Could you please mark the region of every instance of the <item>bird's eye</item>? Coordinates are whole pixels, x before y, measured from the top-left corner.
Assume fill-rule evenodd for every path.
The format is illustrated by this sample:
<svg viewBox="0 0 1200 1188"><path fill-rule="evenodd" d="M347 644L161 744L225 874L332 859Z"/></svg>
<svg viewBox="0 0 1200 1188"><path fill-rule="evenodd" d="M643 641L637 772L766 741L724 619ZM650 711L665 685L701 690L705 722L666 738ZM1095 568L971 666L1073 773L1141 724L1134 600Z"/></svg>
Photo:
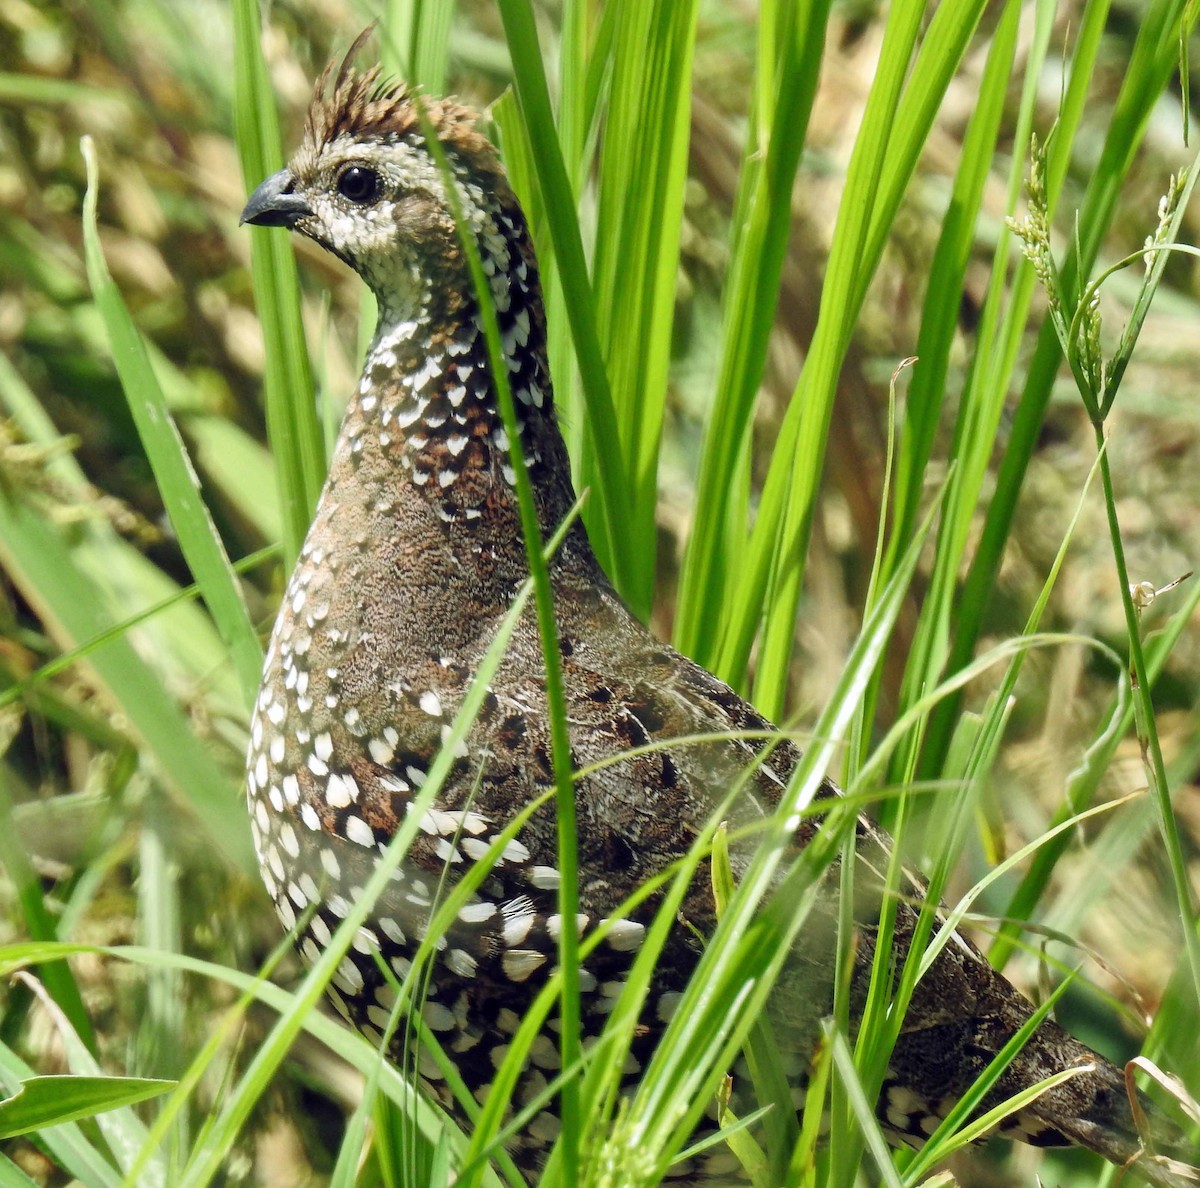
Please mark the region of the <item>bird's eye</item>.
<svg viewBox="0 0 1200 1188"><path fill-rule="evenodd" d="M350 201L359 204L369 203L377 197L380 186L380 177L377 171L361 166L354 165L345 169L338 177L337 186L338 193Z"/></svg>

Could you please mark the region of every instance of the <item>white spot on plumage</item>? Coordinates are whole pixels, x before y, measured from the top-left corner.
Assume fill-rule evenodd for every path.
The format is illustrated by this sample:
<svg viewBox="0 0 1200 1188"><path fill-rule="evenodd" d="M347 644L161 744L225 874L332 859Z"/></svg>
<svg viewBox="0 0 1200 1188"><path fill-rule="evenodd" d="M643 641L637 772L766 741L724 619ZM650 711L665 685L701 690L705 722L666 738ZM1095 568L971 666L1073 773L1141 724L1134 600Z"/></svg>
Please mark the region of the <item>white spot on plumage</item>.
<svg viewBox="0 0 1200 1188"><path fill-rule="evenodd" d="M485 901L464 906L458 913L458 917L462 922L474 924L483 923L492 918L498 910L495 904Z"/></svg>
<svg viewBox="0 0 1200 1188"><path fill-rule="evenodd" d="M460 948L454 948L449 951L446 958L446 965L453 972L459 976L469 978L474 977L477 969L477 960L465 950Z"/></svg>
<svg viewBox="0 0 1200 1188"><path fill-rule="evenodd" d="M505 975L514 982L522 982L526 980L547 961L546 955L536 950L520 949L510 949L503 955L502 966Z"/></svg>
<svg viewBox="0 0 1200 1188"><path fill-rule="evenodd" d="M543 890L557 890L560 880L560 874L555 868L543 865L535 865L530 869L529 880L534 887Z"/></svg>
<svg viewBox="0 0 1200 1188"><path fill-rule="evenodd" d="M656 1017L660 1022L667 1023L674 1017L682 997L682 993L675 991L666 991L659 996L655 1011Z"/></svg>
<svg viewBox="0 0 1200 1188"><path fill-rule="evenodd" d="M503 906L502 910L505 916L505 922L501 935L504 945L510 949L518 946L524 942L528 935L536 918L536 913L530 900L522 896Z"/></svg>
<svg viewBox="0 0 1200 1188"><path fill-rule="evenodd" d="M331 880L337 881L340 880L341 874L340 865L336 856L330 847L326 846L321 849L320 854L321 864Z"/></svg>
<svg viewBox="0 0 1200 1188"><path fill-rule="evenodd" d="M472 861L480 861L488 854L490 847L485 841L475 837L464 837L460 843L462 849Z"/></svg>
<svg viewBox="0 0 1200 1188"><path fill-rule="evenodd" d="M456 1023L453 1013L446 1007L437 1001L429 1000L424 1005L422 1009L422 1017L427 1026L433 1031L448 1031L455 1029Z"/></svg>
<svg viewBox="0 0 1200 1188"><path fill-rule="evenodd" d="M453 864L462 862L462 856L447 838L438 838L433 847L434 855L443 861Z"/></svg>
<svg viewBox="0 0 1200 1188"><path fill-rule="evenodd" d="M645 934L645 926L639 922L626 919L621 919L613 922L606 938L610 947L618 951L631 951L639 947Z"/></svg>
<svg viewBox="0 0 1200 1188"><path fill-rule="evenodd" d="M371 738L366 745L372 760L381 766L387 766L394 757L394 748L380 738Z"/></svg>
<svg viewBox="0 0 1200 1188"><path fill-rule="evenodd" d="M356 997L362 992L364 984L363 975L353 960L347 956L342 961L333 977L335 984L346 993Z"/></svg>
<svg viewBox="0 0 1200 1188"><path fill-rule="evenodd" d="M328 925L320 914L316 912L310 920L309 929L320 948L327 948L331 940L331 933Z"/></svg>
<svg viewBox="0 0 1200 1188"><path fill-rule="evenodd" d="M514 838L507 843L502 852L502 858L506 861L516 863L523 863L528 861L530 857L530 852L520 841Z"/></svg>
<svg viewBox="0 0 1200 1188"><path fill-rule="evenodd" d="M344 828L345 835L347 839L362 846L368 847L375 846L375 837L371 828L361 817L351 814L346 817Z"/></svg>
<svg viewBox="0 0 1200 1188"><path fill-rule="evenodd" d="M551 1039L543 1032L536 1037L530 1049L530 1059L536 1066L549 1071L557 1071L561 1066L561 1056L557 1047Z"/></svg>
<svg viewBox="0 0 1200 1188"><path fill-rule="evenodd" d="M378 938L374 932L365 927L360 927L356 932L351 943L353 949L363 955L368 955L380 948Z"/></svg>
<svg viewBox="0 0 1200 1188"><path fill-rule="evenodd" d="M403 946L406 942L406 936L393 917L380 917L377 921L380 931L395 944Z"/></svg>
<svg viewBox="0 0 1200 1188"><path fill-rule="evenodd" d="M546 925L548 933L553 940L558 942L561 932L561 915L556 913L547 917ZM576 915L576 925L577 935L582 935L587 926L590 917L581 913Z"/></svg>
<svg viewBox="0 0 1200 1188"><path fill-rule="evenodd" d="M329 776L326 786L326 801L333 808L347 808L354 798L351 792L351 785L352 777L345 778L337 773L333 773Z"/></svg>

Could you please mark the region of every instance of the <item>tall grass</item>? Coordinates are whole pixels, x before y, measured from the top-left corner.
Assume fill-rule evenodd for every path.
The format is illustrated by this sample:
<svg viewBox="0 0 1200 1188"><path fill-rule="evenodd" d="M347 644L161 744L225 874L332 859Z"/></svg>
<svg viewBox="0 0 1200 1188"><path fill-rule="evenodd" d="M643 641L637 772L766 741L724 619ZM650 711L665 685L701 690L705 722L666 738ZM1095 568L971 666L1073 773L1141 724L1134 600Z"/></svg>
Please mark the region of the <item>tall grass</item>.
<svg viewBox="0 0 1200 1188"><path fill-rule="evenodd" d="M0 1082L18 1098L0 1108L0 1184L40 1182L54 1166L88 1184L212 1184L253 1163L265 1101L285 1108L287 1132L308 1142L295 1180L322 1164L334 1184L521 1184L503 1141L557 1096L564 1124L542 1184L650 1185L679 1161L730 1147L757 1185L915 1184L976 1133L965 1105L919 1154L889 1151L871 1110L905 1004L938 944L932 907L941 896L957 921L982 905L994 960L1031 985L1047 941L1082 934L1126 973L1141 963L1125 895L1086 887L1097 871L1138 884L1142 942L1153 919L1177 968L1137 980L1162 1002L1142 1049L1199 1092L1200 961L1186 837L1171 797L1195 771L1195 731L1159 718L1164 699L1194 723L1194 583L1133 602L1155 556L1126 526L1141 491L1125 440L1154 423L1135 372L1166 376L1149 299L1194 328L1198 307L1185 253L1164 246L1195 238L1192 165L1170 97L1197 14L1195 4L897 3L856 19L825 4L764 0L753 16L710 0L566 0L551 18L526 0L499 0L497 18L441 0L399 0L325 28L239 0L216 33L195 14L132 0L23 29L0 81L24 207L0 210L13 357L0 359L2 616L0 846L13 925L0 939L0 967L23 972L2 1001ZM501 96L490 113L540 251L558 401L591 539L634 612L673 625L674 640L784 723L820 697L804 759L735 885L721 804L690 852L624 908L658 895L655 919L599 1045L579 1049L577 967L600 937L564 930L560 966L512 1040L487 1103L477 1105L418 1016L429 960L472 881L448 889L392 1015L405 1057L396 1066L313 1008L389 872L384 865L317 965L301 978L254 878L240 800L241 758L265 629L324 477L321 394L348 390L362 298L324 261L279 233L236 229L240 199L294 144L305 77L373 16L385 58L409 78ZM833 1010L798 1117L764 1017L772 986L833 862L851 879L853 812L872 802L899 840L891 887L911 858L932 880L912 956L898 972L879 960L864 1017L851 1027L844 973L853 921L842 920ZM619 1088L652 971L690 881L712 876L721 912L697 974L632 1097ZM749 73L724 124L741 138L736 176L722 178L725 264L708 280L690 253L706 211L688 193L696 109L728 60ZM1070 945L1043 955L1043 1011L1066 1010L1117 1060L1137 1050L1126 1027L1140 1000L1100 973L1107 1000L1083 993ZM1067 779L1021 788L1005 757L1064 709L1045 696L1050 663L1084 648L1096 658L1056 745ZM804 313L780 304L803 248L799 204L830 190L821 276L805 276L811 335L780 392L771 347ZM834 562L846 571L840 611L860 622L836 680L811 682L804 632ZM1079 481L1041 511L1052 525L1043 559L1026 534L1051 430L1080 440ZM561 1014L562 1070L539 1100L508 1116L508 1095L543 1021ZM1110 1183L1090 1158L991 1150L1015 1182ZM848 799L791 869L781 847L827 769L842 777ZM334 1057L364 1077L333 1150L305 1126L301 1091L341 1106ZM553 705L564 919L573 917L572 811L562 704ZM461 1132L415 1089L419 1051L438 1063L471 1125ZM881 307L895 327L878 372L917 356L889 393L857 361ZM866 434L840 408L866 409L882 447L837 491L825 472ZM915 211L927 218L902 308L886 308ZM759 1108L735 1118L722 1085L742 1051ZM660 548L680 469L690 508L675 557ZM549 642L554 618L530 525L531 597ZM1114 770L1132 745L1140 796L1112 797ZM1179 508L1148 507L1148 515L1200 546ZM1153 235L1144 281L1112 271ZM722 1102L714 1145L694 1151L696 1124ZM264 331L261 361L241 335L251 300ZM830 547L849 494L859 541ZM1079 573L1103 574L1095 607L1078 605ZM1194 507L1200 485L1186 472L1176 503ZM70 1071L70 1096L34 1071ZM861 103L841 95L865 60ZM84 443L76 458L61 442L75 425ZM400 862L417 815L388 854ZM875 396L850 407L852 379Z"/></svg>

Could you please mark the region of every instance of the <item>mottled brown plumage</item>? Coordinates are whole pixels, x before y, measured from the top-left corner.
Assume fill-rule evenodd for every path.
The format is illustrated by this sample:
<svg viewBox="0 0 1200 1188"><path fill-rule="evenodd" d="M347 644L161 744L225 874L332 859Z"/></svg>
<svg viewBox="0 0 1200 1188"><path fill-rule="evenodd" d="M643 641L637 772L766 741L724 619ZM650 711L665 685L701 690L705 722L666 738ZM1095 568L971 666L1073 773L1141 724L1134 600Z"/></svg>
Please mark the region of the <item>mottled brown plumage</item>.
<svg viewBox="0 0 1200 1188"><path fill-rule="evenodd" d="M380 321L335 451L328 480L274 630L253 723L248 796L263 874L286 927L302 922L301 952L314 960L358 894L420 787L477 667L527 574L506 434L500 422L477 305L457 229L409 91L344 66L319 81L301 147L287 170L263 183L246 205L245 221L292 226L357 269L378 297ZM633 754L647 743L716 732L772 730L770 724L719 680L654 638L619 602L577 523L551 561L575 767L619 757L576 785L582 932L608 917L630 891L683 855L726 792L753 768L735 816L744 821L769 814L800 755L783 737L762 762L756 742L726 741ZM422 819L418 839L334 981L334 1003L378 1043L393 1000L374 950L404 979L443 874L455 880L517 813L552 785L542 660L536 623L525 616L434 808ZM554 964L558 935L555 821L549 808L532 816L447 934L432 975L423 1016L482 1098L517 1024ZM457 180L460 199L491 284L542 532L556 530L574 502L567 455L553 416L543 307L531 239L494 150L457 104L429 100L425 105ZM1031 1007L966 940L955 937L916 989L879 1103L880 1119L898 1139L920 1143L1029 1015ZM1037 1143L1078 1143L1120 1163L1141 1156L1121 1072L1048 1022L1002 1076L987 1106L1060 1069L1095 1063L1006 1123L1005 1132ZM774 999L776 1030L785 1064L800 1086L817 1026L832 1000L833 897L806 926ZM581 972L585 1034L601 1029L653 911L652 904L615 927ZM677 1003L701 942L681 925L663 955L627 1072L635 1077ZM878 897L865 880L853 999L860 1008L870 971ZM559 1067L553 1035L539 1038L517 1096L527 1102ZM547 1110L513 1144L520 1162L533 1167L556 1135L557 1119ZM884 869L890 841L865 819L858 826L862 869ZM735 1179L736 1161L719 1147L686 1173L705 1183ZM701 934L715 922L709 886L698 880L684 914ZM1159 1185L1191 1183L1144 1157L1137 1169ZM917 913L899 905L896 952L905 952ZM431 1093L454 1105L434 1063L420 1065Z"/></svg>

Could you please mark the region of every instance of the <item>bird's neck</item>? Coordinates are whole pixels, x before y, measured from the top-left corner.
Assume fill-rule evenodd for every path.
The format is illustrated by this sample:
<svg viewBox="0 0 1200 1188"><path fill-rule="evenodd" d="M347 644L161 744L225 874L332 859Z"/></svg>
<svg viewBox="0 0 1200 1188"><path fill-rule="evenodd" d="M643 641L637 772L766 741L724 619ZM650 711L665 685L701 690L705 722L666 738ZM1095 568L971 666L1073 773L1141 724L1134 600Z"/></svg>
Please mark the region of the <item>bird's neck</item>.
<svg viewBox="0 0 1200 1188"><path fill-rule="evenodd" d="M470 288L425 271L416 273L400 299L381 293L379 326L368 351L359 386L348 409L335 452L327 494L339 504L367 501L395 507L397 533L439 538L456 571L485 571L499 592L524 579L525 566L511 445L501 418L479 306ZM565 447L553 418L543 305L535 266L521 223L521 236L494 237L484 265L489 278L520 438L521 453L530 474L542 537L548 538L570 512L574 499ZM592 564L581 528L568 552Z"/></svg>

